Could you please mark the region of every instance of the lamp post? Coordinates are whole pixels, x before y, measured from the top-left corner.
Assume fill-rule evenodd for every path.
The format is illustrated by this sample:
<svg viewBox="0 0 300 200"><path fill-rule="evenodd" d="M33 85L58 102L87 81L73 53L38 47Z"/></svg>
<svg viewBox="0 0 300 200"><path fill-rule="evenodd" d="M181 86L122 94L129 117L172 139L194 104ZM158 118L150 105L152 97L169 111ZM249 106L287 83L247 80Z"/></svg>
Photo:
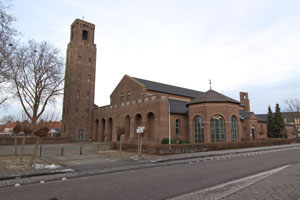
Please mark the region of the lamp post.
<svg viewBox="0 0 300 200"><path fill-rule="evenodd" d="M169 117L168 115L169 119L168 122L169 120L169 128L168 133L169 131L168 135L169 133L169 149L171 149L171 133L170 120L170 104L168 104L168 109L169 113L168 111Z"/></svg>

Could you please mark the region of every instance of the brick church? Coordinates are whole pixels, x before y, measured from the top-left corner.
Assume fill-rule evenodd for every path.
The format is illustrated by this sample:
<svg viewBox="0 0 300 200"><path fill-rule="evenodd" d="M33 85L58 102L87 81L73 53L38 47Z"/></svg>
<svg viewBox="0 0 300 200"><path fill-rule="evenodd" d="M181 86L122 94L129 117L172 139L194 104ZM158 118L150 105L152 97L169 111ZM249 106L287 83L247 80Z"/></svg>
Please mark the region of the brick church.
<svg viewBox="0 0 300 200"><path fill-rule="evenodd" d="M240 102L210 89L205 92L188 89L125 75L110 95L110 105L98 107L94 104L96 61L96 44L94 43L95 25L79 19L76 19L71 26L70 42L67 49L66 64L65 88L64 92L62 126L62 135L78 140L92 139L98 141L116 141L121 140L117 130L122 129L124 134L124 141L133 142L137 140L137 127L145 127L143 140L145 143L160 144L164 138L176 138L188 140L192 143L231 142L238 142L244 140L249 140L267 138L267 126L266 119L257 115L250 111L250 103L247 92L240 92Z"/></svg>

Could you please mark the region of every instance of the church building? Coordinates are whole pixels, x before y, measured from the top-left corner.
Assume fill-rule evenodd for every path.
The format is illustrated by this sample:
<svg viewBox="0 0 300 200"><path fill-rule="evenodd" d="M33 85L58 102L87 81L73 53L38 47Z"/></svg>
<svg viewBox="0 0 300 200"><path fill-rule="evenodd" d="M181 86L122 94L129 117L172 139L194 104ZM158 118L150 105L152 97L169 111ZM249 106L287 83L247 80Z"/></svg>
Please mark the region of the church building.
<svg viewBox="0 0 300 200"><path fill-rule="evenodd" d="M95 25L79 19L76 19L71 26L70 42L67 49L66 72L63 108L62 131L62 135L73 138L75 140L92 139L98 141L120 141L120 129L126 142L136 142L138 136L137 129L143 127L143 142L153 144L160 144L164 138L170 138L187 140L191 143L232 142L236 142L257 139L267 138L267 123L265 118L255 114L250 111L250 101L246 92L240 92L240 102L211 89L205 92L188 89L125 75L111 93L109 105L99 107L94 104L95 84L96 62L96 44L94 44L94 37Z"/></svg>

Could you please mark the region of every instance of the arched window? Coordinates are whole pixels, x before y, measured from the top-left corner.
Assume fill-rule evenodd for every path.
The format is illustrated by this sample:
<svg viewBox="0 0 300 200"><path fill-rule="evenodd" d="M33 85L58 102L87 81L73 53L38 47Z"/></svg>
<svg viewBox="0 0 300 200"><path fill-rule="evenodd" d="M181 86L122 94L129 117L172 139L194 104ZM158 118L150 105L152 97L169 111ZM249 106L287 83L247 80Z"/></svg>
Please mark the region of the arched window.
<svg viewBox="0 0 300 200"><path fill-rule="evenodd" d="M88 36L88 32L85 30L83 30L82 33L82 40L87 40Z"/></svg>
<svg viewBox="0 0 300 200"><path fill-rule="evenodd" d="M180 120L178 119L176 119L176 125L175 123L176 131L176 135L179 135L180 131Z"/></svg>
<svg viewBox="0 0 300 200"><path fill-rule="evenodd" d="M130 101L130 91L128 91L127 94L127 101Z"/></svg>
<svg viewBox="0 0 300 200"><path fill-rule="evenodd" d="M203 120L200 116L196 116L193 121L194 138L195 143L204 142L204 127Z"/></svg>
<svg viewBox="0 0 300 200"><path fill-rule="evenodd" d="M125 101L124 100L124 96L122 92L121 94L121 102Z"/></svg>
<svg viewBox="0 0 300 200"><path fill-rule="evenodd" d="M210 121L211 138L211 142L224 142L226 141L225 136L225 124L224 120L221 116L215 115L217 116L213 116Z"/></svg>
<svg viewBox="0 0 300 200"><path fill-rule="evenodd" d="M232 116L231 121L231 139L233 142L237 141L237 120L235 116Z"/></svg>

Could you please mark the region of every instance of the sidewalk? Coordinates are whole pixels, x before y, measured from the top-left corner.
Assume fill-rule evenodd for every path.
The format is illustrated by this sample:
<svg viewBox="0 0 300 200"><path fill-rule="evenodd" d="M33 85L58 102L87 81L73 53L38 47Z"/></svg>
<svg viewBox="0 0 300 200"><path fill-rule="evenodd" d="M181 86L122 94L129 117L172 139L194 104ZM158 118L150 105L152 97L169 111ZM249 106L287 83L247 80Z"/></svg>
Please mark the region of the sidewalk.
<svg viewBox="0 0 300 200"><path fill-rule="evenodd" d="M63 166L57 169L31 169L15 171L3 169L0 164L0 187L5 187L12 186L18 183L21 184L37 183L41 181L47 181L58 180L64 178L71 178L95 175L111 173L153 167L189 162L193 162L193 158L197 162L208 160L217 159L221 156L228 156L228 157L240 154L246 155L253 154L258 152L277 151L287 150L295 148L300 148L300 144L295 144L275 146L252 148L228 150L219 151L203 152L165 156L159 156L161 157L142 155L145 157L140 160L135 160L136 156L136 153L130 153L124 152L120 153L117 151L103 151L97 152L96 143L85 144L81 143L77 143L73 144L66 144L64 145L66 149L73 149L73 151L66 152L66 155L62 156L58 153L57 149L64 144L44 146L44 159L50 164L58 164ZM82 144L86 146L85 150L81 156L77 151ZM0 146L0 152L3 153L3 146Z"/></svg>
<svg viewBox="0 0 300 200"><path fill-rule="evenodd" d="M254 199L261 200L273 200L277 199L284 200L300 200L300 164L298 163L287 168L275 174L261 180L249 186L222 198L222 200L233 200L237 199L250 200Z"/></svg>

